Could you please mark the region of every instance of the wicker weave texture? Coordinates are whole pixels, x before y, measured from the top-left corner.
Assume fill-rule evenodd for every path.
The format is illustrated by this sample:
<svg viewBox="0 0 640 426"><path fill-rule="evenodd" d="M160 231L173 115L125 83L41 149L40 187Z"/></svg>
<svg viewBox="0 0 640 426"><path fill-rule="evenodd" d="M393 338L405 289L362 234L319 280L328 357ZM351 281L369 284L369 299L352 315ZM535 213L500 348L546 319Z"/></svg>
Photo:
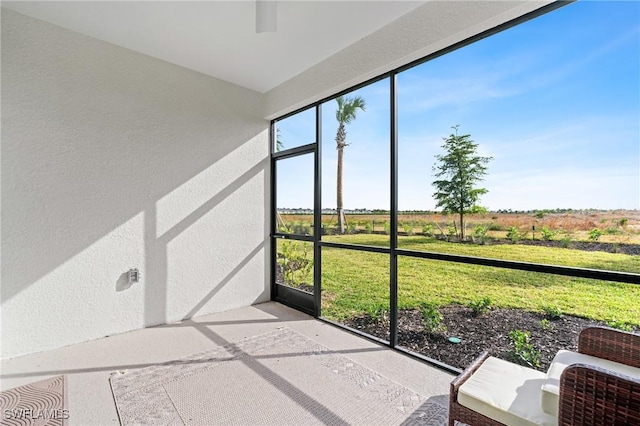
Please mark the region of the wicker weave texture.
<svg viewBox="0 0 640 426"><path fill-rule="evenodd" d="M582 364L575 364L566 368L561 378L560 391L559 424L564 426L583 425L603 426L612 425L640 425L640 380L588 365Z"/></svg>
<svg viewBox="0 0 640 426"><path fill-rule="evenodd" d="M613 361L640 368L640 335L610 328L600 327L591 327L583 329L579 335L578 348L578 352L604 359Z"/></svg>

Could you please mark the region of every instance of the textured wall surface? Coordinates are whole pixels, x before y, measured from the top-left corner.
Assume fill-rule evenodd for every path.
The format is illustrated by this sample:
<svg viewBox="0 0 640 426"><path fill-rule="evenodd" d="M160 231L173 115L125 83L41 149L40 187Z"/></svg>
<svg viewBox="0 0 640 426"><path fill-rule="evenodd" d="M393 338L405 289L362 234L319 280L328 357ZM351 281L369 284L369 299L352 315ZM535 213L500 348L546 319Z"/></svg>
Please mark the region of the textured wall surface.
<svg viewBox="0 0 640 426"><path fill-rule="evenodd" d="M268 203L269 172L267 129L260 94L3 9L2 16L2 136L1 159L2 211L2 358L7 358L144 327L269 300L267 265ZM124 273L132 267L141 271L141 281L127 288Z"/></svg>
<svg viewBox="0 0 640 426"><path fill-rule="evenodd" d="M2 216L1 273L1 357L6 358L268 300L269 171L267 118L274 118L345 89L541 7L550 1L505 1L429 2L264 95L3 9L1 34L2 76L1 212ZM132 267L141 270L141 282L128 287L124 274Z"/></svg>
<svg viewBox="0 0 640 426"><path fill-rule="evenodd" d="M485 31L553 2L548 0L510 1L474 1L429 1L381 29L346 48L313 67L266 93L265 100L265 116L272 119L335 94L341 91L450 46Z"/></svg>

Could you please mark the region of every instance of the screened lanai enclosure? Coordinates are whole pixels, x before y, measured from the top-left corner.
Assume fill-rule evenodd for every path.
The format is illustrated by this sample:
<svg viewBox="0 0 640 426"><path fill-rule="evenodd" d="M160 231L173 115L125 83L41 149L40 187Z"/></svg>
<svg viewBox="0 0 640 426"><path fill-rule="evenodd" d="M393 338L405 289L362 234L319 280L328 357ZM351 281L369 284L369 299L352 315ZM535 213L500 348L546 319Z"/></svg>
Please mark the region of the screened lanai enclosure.
<svg viewBox="0 0 640 426"><path fill-rule="evenodd" d="M555 351L575 345L578 330L592 323L636 331L640 325L640 229L638 174L638 64L624 60L633 45L634 22L624 18L638 7L627 3L612 16L603 2L580 2L573 4L553 4L272 121L271 129L272 163L272 296L278 301L453 371L459 371L484 349L542 370ZM619 32L604 31L610 19L620 19Z"/></svg>

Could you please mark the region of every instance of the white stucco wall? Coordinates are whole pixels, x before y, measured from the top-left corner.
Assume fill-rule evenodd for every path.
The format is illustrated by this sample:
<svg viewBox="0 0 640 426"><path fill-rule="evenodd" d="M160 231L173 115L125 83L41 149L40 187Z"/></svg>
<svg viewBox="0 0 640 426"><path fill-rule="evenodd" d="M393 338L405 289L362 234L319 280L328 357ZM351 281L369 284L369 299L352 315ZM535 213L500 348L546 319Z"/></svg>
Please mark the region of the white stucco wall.
<svg viewBox="0 0 640 426"><path fill-rule="evenodd" d="M3 9L2 14L2 110L1 185L2 209L1 338L3 358L45 350L143 327L269 300L267 265L268 253L268 122L263 119L261 94ZM129 268L140 268L141 282L125 289L124 274Z"/></svg>

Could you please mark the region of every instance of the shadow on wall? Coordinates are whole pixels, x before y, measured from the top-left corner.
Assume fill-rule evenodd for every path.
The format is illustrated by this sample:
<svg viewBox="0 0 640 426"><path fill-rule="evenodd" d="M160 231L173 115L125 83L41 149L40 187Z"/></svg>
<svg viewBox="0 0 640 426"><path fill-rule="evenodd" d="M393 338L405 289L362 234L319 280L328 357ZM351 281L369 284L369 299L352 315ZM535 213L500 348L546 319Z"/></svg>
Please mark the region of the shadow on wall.
<svg viewBox="0 0 640 426"><path fill-rule="evenodd" d="M239 253L254 257L264 246L268 231L266 211L268 180L268 122L262 119L260 94L9 11L2 10L2 303L8 302L40 280L46 281L53 271L65 267L64 286L76 285L80 292L93 291L94 286L108 287L110 293L127 290L122 274L131 267L140 267L145 287L145 326L166 321L168 256L174 256L186 272L190 260L195 268L212 261L211 250L220 254L216 276L243 264ZM230 233L223 221L238 227L234 217L244 211L253 225L248 232ZM204 296L219 282L200 277L195 285ZM196 224L205 216L209 216L210 231ZM113 270L114 259L131 259ZM178 254L177 249L190 248L192 254ZM142 259L146 265L128 264ZM184 271L184 280L195 278ZM213 247L203 251L206 242Z"/></svg>
<svg viewBox="0 0 640 426"><path fill-rule="evenodd" d="M206 294L179 319L186 319L198 314L203 307L233 279L237 277L258 254L265 251L266 244L264 232L267 222L263 212L265 201L251 198L247 200L257 212L251 213L247 206L238 206L239 214L216 212L214 221L209 220L203 233L209 233L209 238L200 234L198 238L207 246L197 250L210 252L205 261L212 265L202 265L202 269L218 266L227 258L225 271L229 271L223 276L219 273L214 281L192 285L191 289L194 294L201 293L203 289L207 290ZM161 324L167 320L166 309L170 293L167 287L169 280L167 276L169 246L177 239L197 226L203 217L210 214L231 198L241 192L257 177L262 182L267 174L268 161L264 160L249 169L223 188L212 197L187 214L184 218L156 238L158 230L165 228L158 223L158 216L163 216L157 210L155 206L145 210L145 250L149 284L153 283L154 288L147 288L145 295L145 325ZM187 242L187 247L172 256L172 265L181 264L188 272L194 262L193 248ZM192 280L182 276L181 291L188 289ZM264 291L260 292L260 302L268 299L267 285L263 282ZM241 245L238 255L232 255L234 243ZM263 217L262 223L252 223L252 217ZM254 247L247 246L257 243Z"/></svg>
<svg viewBox="0 0 640 426"><path fill-rule="evenodd" d="M154 211L156 201L226 155L233 149L253 138L255 134L230 137L230 133L244 133L246 124L229 117L222 117L223 126L209 124L199 136L183 125L173 126L172 121L182 117L168 117L156 126L137 130L122 125L118 119L127 121L126 112L120 117L111 116L108 123L84 121L70 123L68 117L61 117L54 104L49 106L51 115L57 117L45 120L59 124L53 133L49 125L23 132L29 122L12 123L10 97L5 95L5 87L12 86L3 69L2 178L3 256L2 301L9 299L26 286L42 277L118 227L140 212L145 210L146 238L155 237L153 212L149 212L149 205ZM240 181L224 190L217 199L227 197L244 182ZM249 169L254 174L269 167L264 160ZM182 109L180 115L199 113ZM137 137L126 133L139 132ZM43 117L35 117L40 124ZM203 210L214 207L204 205Z"/></svg>
<svg viewBox="0 0 640 426"><path fill-rule="evenodd" d="M129 276L128 272L124 272L126 273L122 273L116 282L116 291L119 291L117 292L128 290L134 284L129 281Z"/></svg>

